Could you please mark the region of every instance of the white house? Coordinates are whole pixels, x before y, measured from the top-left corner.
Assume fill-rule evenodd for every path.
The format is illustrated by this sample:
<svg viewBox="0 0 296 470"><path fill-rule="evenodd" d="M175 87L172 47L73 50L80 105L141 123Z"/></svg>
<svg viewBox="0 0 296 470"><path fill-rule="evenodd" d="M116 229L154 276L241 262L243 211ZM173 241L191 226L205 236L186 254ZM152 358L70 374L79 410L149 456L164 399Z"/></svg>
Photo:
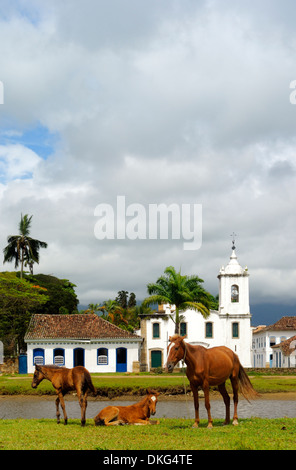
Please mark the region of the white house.
<svg viewBox="0 0 296 470"><path fill-rule="evenodd" d="M284 341L279 344L272 346L273 352L273 367L284 368L289 368L296 367L296 336L292 336L292 337Z"/></svg>
<svg viewBox="0 0 296 470"><path fill-rule="evenodd" d="M296 335L296 316L285 316L270 326L258 326L253 332L253 341L252 343L253 357L252 361L253 367L259 368L272 367L291 367L287 365L283 366L283 361L280 361L281 344L290 338ZM277 346L276 350L273 348Z"/></svg>
<svg viewBox="0 0 296 470"><path fill-rule="evenodd" d="M183 319L180 325L180 333L187 336L186 340L191 344L201 345L207 347L226 345L237 353L244 367L251 367L251 350L252 342L251 317L249 303L249 273L247 268L242 268L238 262L234 246L227 267L222 267L218 275L219 283L219 307L218 311L211 310L209 318L205 319L200 313L190 310L182 311ZM141 364L142 370L149 370L155 367L164 367L167 359L167 348L169 337L174 334L175 325L170 316L174 314L174 306L161 305L156 313L141 316L141 328L139 333L144 340L141 352Z"/></svg>
<svg viewBox="0 0 296 470"><path fill-rule="evenodd" d="M25 338L27 345L27 369L28 373L34 372L35 364L55 364L71 368L77 365L83 365L91 372L132 372L139 360L142 338L136 335L121 329L94 314L54 315L39 314L32 316Z"/></svg>

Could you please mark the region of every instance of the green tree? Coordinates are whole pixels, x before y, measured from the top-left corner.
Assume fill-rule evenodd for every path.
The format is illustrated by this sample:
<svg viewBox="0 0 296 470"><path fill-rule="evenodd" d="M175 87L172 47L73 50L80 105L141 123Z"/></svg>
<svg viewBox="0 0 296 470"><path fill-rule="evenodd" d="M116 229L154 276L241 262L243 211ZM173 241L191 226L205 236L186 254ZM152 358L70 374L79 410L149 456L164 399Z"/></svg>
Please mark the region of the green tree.
<svg viewBox="0 0 296 470"><path fill-rule="evenodd" d="M8 245L4 249L4 262L14 262L16 269L20 265L21 278L23 278L23 272L24 266L29 266L31 274L33 273L33 264L35 263L39 264L39 252L40 248L47 248L47 243L30 237L30 229L32 217L25 214L23 217L21 214L21 220L19 224L19 235L10 235L7 239Z"/></svg>
<svg viewBox="0 0 296 470"><path fill-rule="evenodd" d="M99 310L103 312L102 317L108 321L125 330L132 332L139 327L139 321L138 312L136 306L136 297L134 293L129 294L128 291L123 290L118 292L118 294L115 300L109 300L104 302L103 306L99 307L98 311Z"/></svg>
<svg viewBox="0 0 296 470"><path fill-rule="evenodd" d="M98 313L102 311L102 309L105 310L103 309L105 308L98 303L95 304L91 303L88 305L88 309L85 310L81 313L88 314L100 314Z"/></svg>
<svg viewBox="0 0 296 470"><path fill-rule="evenodd" d="M128 304L128 308L132 308L136 307L137 304L136 299L136 295L132 292L129 297Z"/></svg>
<svg viewBox="0 0 296 470"><path fill-rule="evenodd" d="M115 299L118 304L124 309L132 308L136 306L136 296L132 291L130 295L128 291L126 291L122 290L118 292L116 299Z"/></svg>
<svg viewBox="0 0 296 470"><path fill-rule="evenodd" d="M0 338L3 342L6 354L16 355L19 351L25 347L24 338L32 312L37 309L48 301L47 290L31 283L24 279L20 279L15 272L5 272L0 274Z"/></svg>
<svg viewBox="0 0 296 470"><path fill-rule="evenodd" d="M122 291L119 291L115 300L122 308L122 309L126 309L128 305L128 291L120 290Z"/></svg>
<svg viewBox="0 0 296 470"><path fill-rule="evenodd" d="M175 306L175 314L172 318L175 323L175 333L179 335L180 325L182 318L181 312L187 309L194 310L201 313L204 318L208 317L210 313L209 310L211 303L211 297L209 293L205 291L201 285L204 281L197 276L191 276L181 275L181 272L176 272L174 268L171 266L166 268L163 275L154 283L149 283L147 286L148 294L151 296L143 300L143 306L154 304L169 304Z"/></svg>
<svg viewBox="0 0 296 470"><path fill-rule="evenodd" d="M25 274L25 278L32 284L46 289L48 298L48 301L37 310L35 310L35 313L52 314L69 314L78 313L77 308L79 301L75 292L75 285L66 279L60 279L54 276L42 274L33 275Z"/></svg>

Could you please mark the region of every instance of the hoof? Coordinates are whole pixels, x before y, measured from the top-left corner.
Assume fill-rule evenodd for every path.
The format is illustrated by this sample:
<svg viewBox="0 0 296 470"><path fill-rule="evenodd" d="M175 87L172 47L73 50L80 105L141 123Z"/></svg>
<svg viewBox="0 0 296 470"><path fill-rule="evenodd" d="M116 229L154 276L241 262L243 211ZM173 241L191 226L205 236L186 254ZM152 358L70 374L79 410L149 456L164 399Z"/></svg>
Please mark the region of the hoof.
<svg viewBox="0 0 296 470"><path fill-rule="evenodd" d="M232 424L235 426L237 426L239 424L237 419L234 419Z"/></svg>
<svg viewBox="0 0 296 470"><path fill-rule="evenodd" d="M209 423L207 427L208 429L212 429L213 427L212 423Z"/></svg>
<svg viewBox="0 0 296 470"><path fill-rule="evenodd" d="M198 424L196 421L192 426L192 428L198 428Z"/></svg>

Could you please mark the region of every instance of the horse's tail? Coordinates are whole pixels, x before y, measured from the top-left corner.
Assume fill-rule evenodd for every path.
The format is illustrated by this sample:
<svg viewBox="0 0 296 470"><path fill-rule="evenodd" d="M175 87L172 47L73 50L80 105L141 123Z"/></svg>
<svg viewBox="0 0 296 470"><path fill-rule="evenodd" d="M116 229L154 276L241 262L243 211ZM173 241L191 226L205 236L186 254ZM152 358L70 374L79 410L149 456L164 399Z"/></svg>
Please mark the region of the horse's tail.
<svg viewBox="0 0 296 470"><path fill-rule="evenodd" d="M85 380L88 388L92 393L95 398L98 394L98 392L94 386L92 382L91 376L90 375L88 371L85 374Z"/></svg>
<svg viewBox="0 0 296 470"><path fill-rule="evenodd" d="M250 399L254 399L259 397L259 395L253 387L248 376L245 371L245 370L241 364L239 362L239 368L238 377L240 386L240 390L244 397L248 402L249 400Z"/></svg>

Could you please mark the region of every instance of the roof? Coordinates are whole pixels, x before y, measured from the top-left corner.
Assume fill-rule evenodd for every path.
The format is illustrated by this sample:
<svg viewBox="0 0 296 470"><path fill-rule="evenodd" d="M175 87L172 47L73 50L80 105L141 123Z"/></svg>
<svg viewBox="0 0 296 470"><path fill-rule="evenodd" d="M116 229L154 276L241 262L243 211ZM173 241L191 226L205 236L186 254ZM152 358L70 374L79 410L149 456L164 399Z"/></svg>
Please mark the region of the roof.
<svg viewBox="0 0 296 470"><path fill-rule="evenodd" d="M253 332L253 334L255 334L259 332L260 331L264 330L266 327L266 325L259 325L256 327L254 327Z"/></svg>
<svg viewBox="0 0 296 470"><path fill-rule="evenodd" d="M274 331L272 330L279 331L284 330L291 331L296 330L296 316L284 316L279 320L275 323L259 330L257 331L258 330L253 331L253 335L259 332L260 330L260 333L264 331Z"/></svg>
<svg viewBox="0 0 296 470"><path fill-rule="evenodd" d="M280 348L285 356L289 356L290 354L296 350L296 335L288 339L283 341L280 343L273 346L271 347L274 348Z"/></svg>
<svg viewBox="0 0 296 470"><path fill-rule="evenodd" d="M246 268L242 268L240 264L238 262L234 247L233 246L231 257L230 255L230 260L226 267L221 267L218 277L222 275L241 276L241 275L245 276L250 274L248 274L248 269Z"/></svg>
<svg viewBox="0 0 296 470"><path fill-rule="evenodd" d="M108 339L143 339L137 335L124 330L94 314L73 314L69 315L51 314L36 314L31 317L29 326L25 336L25 341L40 339Z"/></svg>

